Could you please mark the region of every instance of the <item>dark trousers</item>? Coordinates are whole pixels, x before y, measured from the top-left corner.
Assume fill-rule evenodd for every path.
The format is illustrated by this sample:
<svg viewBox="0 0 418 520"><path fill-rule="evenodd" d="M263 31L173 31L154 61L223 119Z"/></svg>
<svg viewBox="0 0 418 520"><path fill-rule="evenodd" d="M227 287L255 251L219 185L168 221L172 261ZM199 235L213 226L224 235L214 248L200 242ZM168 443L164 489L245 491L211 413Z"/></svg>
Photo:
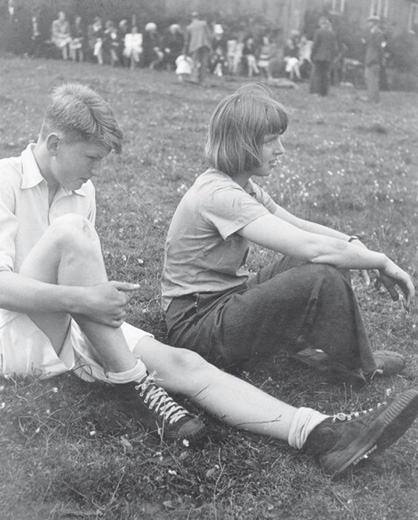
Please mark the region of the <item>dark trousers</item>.
<svg viewBox="0 0 418 520"><path fill-rule="evenodd" d="M199 48L192 53L192 62L193 60L191 80L198 83L202 83L206 79L209 62L209 55L210 49L204 46Z"/></svg>
<svg viewBox="0 0 418 520"><path fill-rule="evenodd" d="M167 311L166 316L170 344L196 351L210 362L220 367L229 369L255 357L272 355L284 349L294 352L305 348L308 344L325 352L334 360L351 369L361 368L366 372L372 372L376 367L356 299L347 276L343 272L326 265L303 264L287 257L262 269L253 279L237 288L221 293L197 293L173 299Z"/></svg>
<svg viewBox="0 0 418 520"><path fill-rule="evenodd" d="M330 70L331 62L327 61L315 61L312 72L310 87L310 93L316 93L322 96L326 96L328 95L330 80Z"/></svg>

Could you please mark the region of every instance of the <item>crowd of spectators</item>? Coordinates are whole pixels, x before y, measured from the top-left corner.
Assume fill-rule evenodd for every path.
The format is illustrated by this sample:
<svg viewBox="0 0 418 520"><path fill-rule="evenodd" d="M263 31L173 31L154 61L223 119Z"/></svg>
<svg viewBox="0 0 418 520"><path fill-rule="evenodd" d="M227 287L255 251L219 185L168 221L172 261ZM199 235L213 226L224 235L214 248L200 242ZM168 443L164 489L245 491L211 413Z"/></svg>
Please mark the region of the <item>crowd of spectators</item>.
<svg viewBox="0 0 418 520"><path fill-rule="evenodd" d="M32 56L93 63L115 67L145 68L176 71L179 81L192 80L196 64L193 60L193 53L188 44L190 37L190 20L176 23L172 20L168 23L138 20L136 16L120 19L107 19L100 16L88 18L60 11L52 20L50 11L48 17L38 14L31 14L24 24L10 13L8 48L11 52ZM250 20L212 20L207 24L209 39L204 63L198 63L198 67L216 76L230 75L271 79L285 77L294 82L308 81L316 70L311 55L315 37L313 33L308 36L296 30L289 31L271 25L265 20ZM330 68L330 77L332 85L343 81L344 60L349 64L351 60L346 60L347 46L338 42Z"/></svg>
<svg viewBox="0 0 418 520"><path fill-rule="evenodd" d="M31 21L25 51L29 56L88 62L104 65L135 68L146 67L152 69L177 70L179 79L185 79L190 73L191 64L187 54L187 24L172 23L166 26L157 26L155 22L137 23L136 19L106 20L99 16L87 21L80 16L70 17L62 10L53 21L49 29L42 34L39 28L42 21L34 14ZM309 75L311 63L309 51L311 42L294 30L287 42L283 40L283 33L281 29L269 27L267 23L252 24L251 20L246 23L229 24L219 19L208 24L210 35L210 48L208 54L208 72L217 76L234 75L253 77L257 76L269 78L280 76L286 76L295 81L306 79ZM16 47L21 46L21 42L17 42Z"/></svg>

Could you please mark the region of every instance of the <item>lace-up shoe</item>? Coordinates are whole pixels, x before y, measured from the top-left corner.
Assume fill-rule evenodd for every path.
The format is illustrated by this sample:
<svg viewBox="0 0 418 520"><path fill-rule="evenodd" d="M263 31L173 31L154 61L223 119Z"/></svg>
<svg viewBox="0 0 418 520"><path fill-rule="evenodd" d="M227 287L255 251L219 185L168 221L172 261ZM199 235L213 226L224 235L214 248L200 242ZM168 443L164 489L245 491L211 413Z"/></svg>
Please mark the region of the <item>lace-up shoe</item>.
<svg viewBox="0 0 418 520"><path fill-rule="evenodd" d="M116 390L118 394L118 399L124 413L139 422L144 429L152 433L157 433L165 441L183 441L195 443L206 435L206 427L200 419L194 416L170 397L164 389L156 384L152 376L147 376L141 383L130 383L117 385Z"/></svg>
<svg viewBox="0 0 418 520"><path fill-rule="evenodd" d="M310 433L304 446L306 450L314 454L319 460L320 464L326 472L334 476L342 473L351 466L357 464L360 460L365 459L372 453L381 452L392 444L405 433L418 415L418 390L407 390L390 403L379 404L376 409L355 413L348 415L342 413L328 418L321 423Z"/></svg>

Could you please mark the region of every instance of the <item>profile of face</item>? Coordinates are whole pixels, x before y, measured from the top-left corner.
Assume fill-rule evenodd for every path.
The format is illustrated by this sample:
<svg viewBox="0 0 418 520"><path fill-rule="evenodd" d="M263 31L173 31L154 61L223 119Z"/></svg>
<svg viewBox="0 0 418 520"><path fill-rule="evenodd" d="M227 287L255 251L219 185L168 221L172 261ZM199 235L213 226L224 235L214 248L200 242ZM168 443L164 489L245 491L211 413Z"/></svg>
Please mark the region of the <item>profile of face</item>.
<svg viewBox="0 0 418 520"><path fill-rule="evenodd" d="M79 141L73 142L57 134L53 133L47 137L47 146L50 158L50 178L46 179L49 184L54 185L58 184L69 190L76 190L93 177L97 175L102 159L109 155L109 150L101 143L97 141Z"/></svg>
<svg viewBox="0 0 418 520"><path fill-rule="evenodd" d="M285 153L285 150L282 144L280 136L276 134L270 134L265 136L260 152L261 166L253 168L249 173L254 176L263 177L269 176L272 172L279 164L279 157Z"/></svg>
<svg viewBox="0 0 418 520"><path fill-rule="evenodd" d="M66 20L66 16L65 12L61 11L60 10L58 17L58 19L62 22Z"/></svg>

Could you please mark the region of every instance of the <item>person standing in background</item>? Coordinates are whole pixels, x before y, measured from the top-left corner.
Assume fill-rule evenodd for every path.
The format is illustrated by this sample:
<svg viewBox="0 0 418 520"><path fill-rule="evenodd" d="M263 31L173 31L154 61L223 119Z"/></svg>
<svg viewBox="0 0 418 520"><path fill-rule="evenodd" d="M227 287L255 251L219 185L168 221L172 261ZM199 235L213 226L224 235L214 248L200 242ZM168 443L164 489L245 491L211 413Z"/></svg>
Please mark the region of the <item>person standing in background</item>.
<svg viewBox="0 0 418 520"><path fill-rule="evenodd" d="M313 69L311 77L310 90L310 94L318 94L324 97L328 95L330 79L330 68L336 53L336 46L337 42L335 33L332 28L330 21L323 16L319 21L319 29L315 32L311 55L311 59L313 63Z"/></svg>
<svg viewBox="0 0 418 520"><path fill-rule="evenodd" d="M369 30L365 42L366 46L365 63L365 77L367 89L367 101L378 103L380 99L380 90L379 86L380 76L380 69L382 64L384 35L379 26L380 18L376 15L369 17L368 22Z"/></svg>
<svg viewBox="0 0 418 520"><path fill-rule="evenodd" d="M193 66L191 82L196 83L203 83L206 77L209 61L212 39L209 27L206 21L200 20L198 12L192 12L192 22L187 26L186 31L185 53L189 54L192 58L193 62Z"/></svg>

